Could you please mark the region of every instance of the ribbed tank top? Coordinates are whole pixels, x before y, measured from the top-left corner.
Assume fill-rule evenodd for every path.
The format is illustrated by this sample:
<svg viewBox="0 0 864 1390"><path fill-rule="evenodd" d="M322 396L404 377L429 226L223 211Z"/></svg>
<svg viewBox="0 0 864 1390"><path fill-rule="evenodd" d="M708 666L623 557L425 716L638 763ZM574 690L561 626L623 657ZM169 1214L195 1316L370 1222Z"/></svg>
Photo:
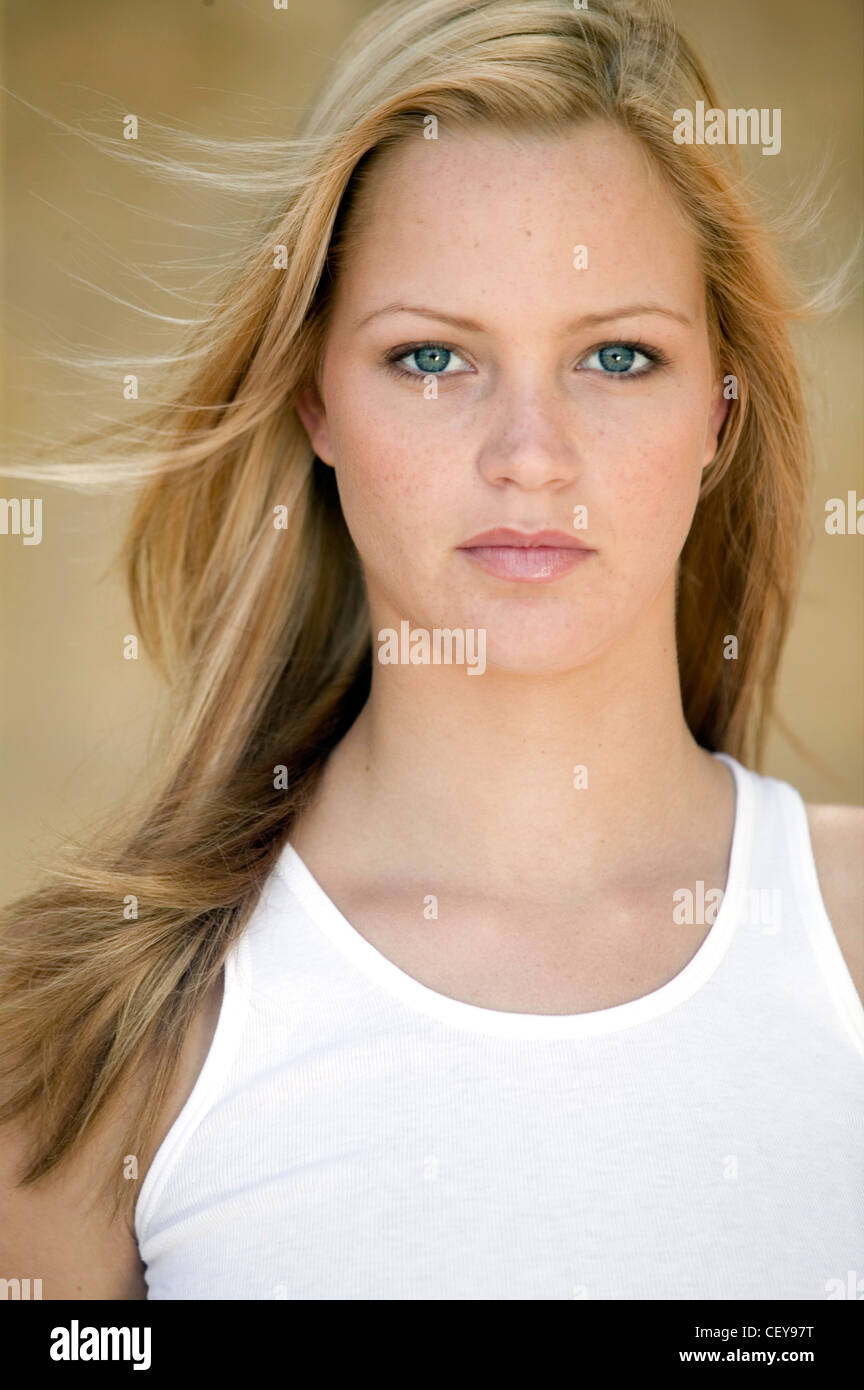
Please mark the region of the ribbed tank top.
<svg viewBox="0 0 864 1390"><path fill-rule="evenodd" d="M729 765L736 783L736 812L725 895L701 948L672 980L642 998L575 1016L494 1011L444 996L414 980L367 942L337 909L289 843L226 961L223 1000L211 1047L188 1100L158 1150L139 1192L134 1225L151 1299L466 1299L821 1299L861 1297L864 1251L864 1012L821 899L803 800L790 784L756 774L725 754L714 754Z"/></svg>

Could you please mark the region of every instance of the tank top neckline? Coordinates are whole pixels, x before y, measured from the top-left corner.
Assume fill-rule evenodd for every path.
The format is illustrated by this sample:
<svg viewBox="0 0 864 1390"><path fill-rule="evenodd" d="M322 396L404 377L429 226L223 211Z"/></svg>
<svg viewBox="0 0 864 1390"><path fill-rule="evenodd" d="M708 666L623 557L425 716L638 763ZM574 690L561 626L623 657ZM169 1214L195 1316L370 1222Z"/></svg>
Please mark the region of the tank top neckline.
<svg viewBox="0 0 864 1390"><path fill-rule="evenodd" d="M731 771L735 784L735 811L725 889L714 923L696 953L672 979L644 996L605 1008L573 1014L540 1014L494 1010L449 997L421 983L380 952L347 919L322 888L290 841L285 843L275 866L275 874L290 889L310 920L340 953L386 994L395 997L410 1008L459 1029L503 1038L548 1040L594 1036L613 1033L663 1015L689 999L709 981L722 960L736 931L738 901L748 879L752 848L754 807L753 773L728 754L714 753Z"/></svg>

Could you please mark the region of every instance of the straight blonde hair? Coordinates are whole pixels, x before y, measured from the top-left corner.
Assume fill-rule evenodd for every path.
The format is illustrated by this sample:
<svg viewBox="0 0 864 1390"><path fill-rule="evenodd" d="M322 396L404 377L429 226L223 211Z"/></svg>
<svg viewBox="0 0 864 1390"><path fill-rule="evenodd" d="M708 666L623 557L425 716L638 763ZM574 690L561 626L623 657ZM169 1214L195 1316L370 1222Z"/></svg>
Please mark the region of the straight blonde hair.
<svg viewBox="0 0 864 1390"><path fill-rule="evenodd" d="M449 131L481 127L558 134L590 119L611 121L637 139L687 216L702 258L714 360L738 383L678 566L677 637L684 714L699 745L759 763L799 571L808 486L808 447L802 391L788 335L788 320L816 311L785 273L732 149L672 142L672 112L718 101L701 63L659 1L595 0L583 10L557 0L398 0L375 9L352 33L295 136L261 143L196 141L206 160L133 156L164 174L265 198L272 207L252 249L224 282L217 302L165 362L165 402L143 413L121 451L88 465L69 456L30 475L81 487L134 485L138 493L122 555L138 631L170 688L170 721L151 786L125 821L48 871L47 882L5 910L0 921L0 1033L3 1043L1 1122L32 1120L33 1142L22 1185L36 1184L73 1153L116 1097L136 1087L127 1136L106 1176L117 1210L131 1214L137 1187L123 1178L125 1156L143 1157L168 1093L193 1013L245 925L271 868L330 751L351 725L369 693L372 637L360 563L341 513L332 473L315 456L291 400L318 376L334 282L350 248L351 214L376 159L399 141L421 139L429 116ZM738 638L738 660L722 659L727 634ZM77 441L90 450L101 432Z"/></svg>

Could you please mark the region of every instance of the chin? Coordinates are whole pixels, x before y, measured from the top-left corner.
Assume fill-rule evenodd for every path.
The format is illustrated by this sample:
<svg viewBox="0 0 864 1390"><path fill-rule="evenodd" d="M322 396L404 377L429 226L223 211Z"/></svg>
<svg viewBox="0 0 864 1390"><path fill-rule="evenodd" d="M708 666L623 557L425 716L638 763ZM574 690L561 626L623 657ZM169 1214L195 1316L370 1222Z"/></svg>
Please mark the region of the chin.
<svg viewBox="0 0 864 1390"><path fill-rule="evenodd" d="M596 618L575 612L572 602L540 610L536 604L519 604L519 611L479 614L471 626L486 628L486 653L487 669L522 675L563 675L587 663L615 639L607 625L598 623Z"/></svg>
<svg viewBox="0 0 864 1390"><path fill-rule="evenodd" d="M595 653L581 650L575 642L568 647L548 646L541 647L537 644L519 643L506 644L487 641L486 657L487 671L491 673L496 671L518 676L532 677L547 676L564 676L588 662Z"/></svg>

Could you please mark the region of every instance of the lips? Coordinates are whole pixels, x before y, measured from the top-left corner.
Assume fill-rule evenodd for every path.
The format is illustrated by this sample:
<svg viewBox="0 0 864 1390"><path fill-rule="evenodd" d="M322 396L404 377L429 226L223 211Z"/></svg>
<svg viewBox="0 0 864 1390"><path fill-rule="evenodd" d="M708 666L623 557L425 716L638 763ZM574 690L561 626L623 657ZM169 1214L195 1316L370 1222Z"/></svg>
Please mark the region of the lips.
<svg viewBox="0 0 864 1390"><path fill-rule="evenodd" d="M583 541L571 534L551 528L531 533L505 527L492 529L478 534L457 548L468 559L496 577L523 582L539 582L553 580L571 571L597 553Z"/></svg>
<svg viewBox="0 0 864 1390"><path fill-rule="evenodd" d="M462 544L459 548L464 549L479 547L533 548L545 547L559 549L590 549L585 542L570 533L553 529L548 529L532 532L524 532L514 528L502 527L480 533Z"/></svg>

